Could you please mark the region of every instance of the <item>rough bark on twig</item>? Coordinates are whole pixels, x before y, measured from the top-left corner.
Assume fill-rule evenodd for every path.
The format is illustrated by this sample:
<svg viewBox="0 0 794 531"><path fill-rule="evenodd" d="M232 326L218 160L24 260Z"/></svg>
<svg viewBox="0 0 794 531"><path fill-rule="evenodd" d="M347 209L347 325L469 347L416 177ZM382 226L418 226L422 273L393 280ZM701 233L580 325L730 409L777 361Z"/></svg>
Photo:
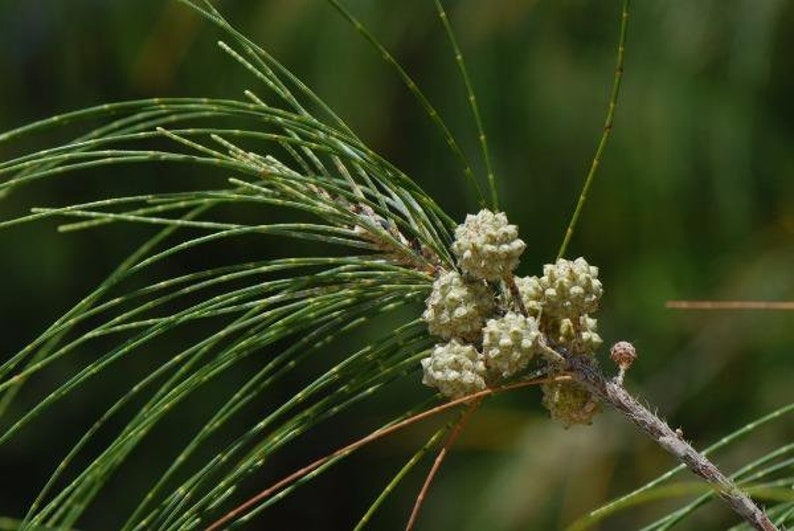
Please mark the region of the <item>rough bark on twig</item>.
<svg viewBox="0 0 794 531"><path fill-rule="evenodd" d="M673 430L665 422L643 405L627 391L617 379L609 379L605 377L593 359L588 357L573 355L564 351L559 351L567 362L574 378L630 420L667 451L683 463L694 473L709 483L723 500L739 515L756 529L763 531L779 531L760 507L729 478L725 475L704 455L695 450L683 437L681 433Z"/></svg>

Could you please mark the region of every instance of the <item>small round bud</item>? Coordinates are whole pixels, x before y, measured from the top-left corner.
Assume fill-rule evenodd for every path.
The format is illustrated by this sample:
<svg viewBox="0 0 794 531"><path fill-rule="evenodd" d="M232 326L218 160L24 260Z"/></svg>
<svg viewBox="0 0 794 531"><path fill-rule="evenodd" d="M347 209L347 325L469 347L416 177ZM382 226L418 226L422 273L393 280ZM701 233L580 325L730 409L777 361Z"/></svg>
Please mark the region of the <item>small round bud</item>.
<svg viewBox="0 0 794 531"><path fill-rule="evenodd" d="M483 354L488 368L503 377L507 378L525 369L537 349L540 334L536 320L513 312L509 312L500 319L489 319L483 331Z"/></svg>
<svg viewBox="0 0 794 531"><path fill-rule="evenodd" d="M566 428L576 424L590 425L593 418L598 411L598 402L593 394L576 382L568 381L558 381L542 385L543 395L543 405L550 411L552 418L562 422Z"/></svg>
<svg viewBox="0 0 794 531"><path fill-rule="evenodd" d="M528 277L516 277L515 282L522 300L524 306L529 314L536 317L540 315L543 306L544 294L538 278L533 275Z"/></svg>
<svg viewBox="0 0 794 531"><path fill-rule="evenodd" d="M580 257L573 261L559 258L555 264L545 264L544 269L544 275L537 280L543 293L543 310L552 316L573 318L587 313L591 313L597 310L599 301L603 292L602 285L598 278L598 268L589 265L585 259Z"/></svg>
<svg viewBox="0 0 794 531"><path fill-rule="evenodd" d="M580 340L585 352L592 354L602 345L603 341L599 334L597 332L597 320L586 315L582 315L579 319L580 325Z"/></svg>
<svg viewBox="0 0 794 531"><path fill-rule="evenodd" d="M467 282L456 271L444 272L434 281L431 293L426 302L426 309L421 316L427 323L430 334L446 339L456 337L468 339L474 339L479 336L486 318L491 314L493 307L493 294L486 284L482 282Z"/></svg>
<svg viewBox="0 0 794 531"><path fill-rule="evenodd" d="M623 371L627 370L632 364L637 357L636 349L631 343L624 341L620 341L613 345L610 350L610 357L618 366Z"/></svg>
<svg viewBox="0 0 794 531"><path fill-rule="evenodd" d="M429 386L437 388L442 395L453 399L484 390L486 386L485 378L486 372L486 367L482 357L473 346L459 343L454 339L448 343L435 346L430 356L421 360L421 364L424 372L422 383Z"/></svg>
<svg viewBox="0 0 794 531"><path fill-rule="evenodd" d="M560 320L559 327L559 335L557 341L562 344L566 345L574 342L576 338L576 332L572 320L567 318L563 318L565 319Z"/></svg>
<svg viewBox="0 0 794 531"><path fill-rule="evenodd" d="M526 245L518 236L517 226L508 224L505 213L495 213L483 208L477 215L467 215L463 224L458 226L455 231L455 240L452 245L452 251L457 256L459 266L466 272L477 278L493 281L503 278L514 270Z"/></svg>
<svg viewBox="0 0 794 531"><path fill-rule="evenodd" d="M562 318L559 322L558 329L558 334L553 338L558 344L566 346L573 354L592 354L600 347L603 342L597 331L597 320L586 315L582 315L577 319Z"/></svg>

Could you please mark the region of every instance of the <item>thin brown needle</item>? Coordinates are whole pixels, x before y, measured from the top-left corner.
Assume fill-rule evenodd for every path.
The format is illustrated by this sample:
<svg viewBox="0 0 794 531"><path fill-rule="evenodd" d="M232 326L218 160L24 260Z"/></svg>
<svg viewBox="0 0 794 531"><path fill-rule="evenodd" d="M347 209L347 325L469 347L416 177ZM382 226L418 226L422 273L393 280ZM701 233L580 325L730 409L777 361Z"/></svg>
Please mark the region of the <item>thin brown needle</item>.
<svg viewBox="0 0 794 531"><path fill-rule="evenodd" d="M794 301L700 301L672 300L666 302L665 307L672 309L698 310L794 310Z"/></svg>

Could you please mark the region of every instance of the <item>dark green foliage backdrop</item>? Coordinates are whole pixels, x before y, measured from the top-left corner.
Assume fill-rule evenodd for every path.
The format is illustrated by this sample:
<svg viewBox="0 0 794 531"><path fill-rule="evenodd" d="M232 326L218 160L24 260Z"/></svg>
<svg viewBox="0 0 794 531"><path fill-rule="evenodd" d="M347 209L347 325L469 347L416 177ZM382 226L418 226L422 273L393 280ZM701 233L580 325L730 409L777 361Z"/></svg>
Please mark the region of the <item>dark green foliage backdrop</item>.
<svg viewBox="0 0 794 531"><path fill-rule="evenodd" d="M670 299L737 299L794 300L794 32L794 2L779 0L636 1L630 25L625 78L613 137L569 253L600 265L606 291L600 322L605 341L634 340L641 355L628 382L700 447L793 398L794 311L681 312L664 308ZM476 88L494 156L504 208L529 245L520 274L533 274L555 255L600 134L612 75L619 2L583 1L461 0L448 5ZM183 6L164 0L1 0L0 15L0 130L86 105L149 96L237 96L245 89L267 92L214 45L220 35ZM420 529L527 529L559 527L673 465L670 459L611 413L599 417L592 428L567 430L546 421L536 389L487 402L437 479L420 522ZM372 146L412 176L456 219L478 206L456 162L419 107L381 58L323 0L270 0L220 3L228 18L305 80ZM0 232L0 359L12 354L96 284L148 232L124 227L58 235L50 222ZM475 162L477 144L462 85L431 2L389 2L345 1L387 45L434 101ZM273 514L298 528L347 528L355 521L400 461L430 433L426 425L378 445ZM40 419L14 444L0 448L0 515L18 516L64 449L82 431L117 383L110 378ZM5 219L29 208L154 189L191 189L226 177L186 167L107 168L29 188L0 201L0 217ZM719 457L728 470L793 438L792 428L779 424ZM354 417L343 428L296 447L294 456L285 456L282 473L362 433ZM398 493L374 528L402 526L421 478L417 476ZM223 256L201 258L209 263L280 254L273 239L221 250ZM417 376L360 416L373 417L401 408L400 393L429 395ZM691 529L717 528L731 519L721 507L690 521ZM1 159L68 137L43 137L0 148ZM654 504L612 524L630 529L670 506ZM138 477L123 477L104 503L119 503ZM142 460L159 458L151 446Z"/></svg>

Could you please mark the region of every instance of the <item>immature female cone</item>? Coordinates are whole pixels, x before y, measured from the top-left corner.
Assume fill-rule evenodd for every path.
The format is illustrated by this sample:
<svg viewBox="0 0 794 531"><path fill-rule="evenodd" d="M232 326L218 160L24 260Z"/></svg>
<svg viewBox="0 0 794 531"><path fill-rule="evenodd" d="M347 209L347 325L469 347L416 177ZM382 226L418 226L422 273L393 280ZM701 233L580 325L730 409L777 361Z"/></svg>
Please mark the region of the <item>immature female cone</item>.
<svg viewBox="0 0 794 531"><path fill-rule="evenodd" d="M458 338L469 339L474 339L478 337L487 317L491 314L493 307L493 294L483 281L466 281L455 270L441 274L434 282L431 293L426 302L426 308L421 317L428 323L429 332L444 339Z"/></svg>
<svg viewBox="0 0 794 531"><path fill-rule="evenodd" d="M598 411L598 402L593 394L576 382L570 381L556 381L542 385L543 395L543 404L550 412L553 419L561 421L566 428L577 423L587 425L591 424L593 418Z"/></svg>
<svg viewBox="0 0 794 531"><path fill-rule="evenodd" d="M509 312L499 319L490 319L483 330L483 354L489 369L497 373L502 377L508 378L525 369L537 349L540 338L537 321L532 317L527 317L513 312Z"/></svg>
<svg viewBox="0 0 794 531"><path fill-rule="evenodd" d="M544 312L556 317L567 318L574 318L584 314L590 314L597 310L599 301L603 292L602 284L598 279L598 268L590 265L584 258L580 257L573 261L558 259L555 264L545 264L544 269L544 275L537 280L543 294L542 304Z"/></svg>
<svg viewBox="0 0 794 531"><path fill-rule="evenodd" d="M452 251L457 256L459 265L462 270L474 277L490 281L496 281L504 278L513 271L518 264L520 256L527 246L518 236L518 229L516 225L509 224L504 213L495 213L484 208L476 215L467 215L463 224L458 226L455 231L455 240L452 245Z"/></svg>
<svg viewBox="0 0 794 531"><path fill-rule="evenodd" d="M436 345L430 356L421 360L421 364L424 372L422 383L432 387L436 387L445 396L453 399L484 390L486 386L485 378L486 368L482 355L471 345L463 344L454 339L448 343Z"/></svg>

